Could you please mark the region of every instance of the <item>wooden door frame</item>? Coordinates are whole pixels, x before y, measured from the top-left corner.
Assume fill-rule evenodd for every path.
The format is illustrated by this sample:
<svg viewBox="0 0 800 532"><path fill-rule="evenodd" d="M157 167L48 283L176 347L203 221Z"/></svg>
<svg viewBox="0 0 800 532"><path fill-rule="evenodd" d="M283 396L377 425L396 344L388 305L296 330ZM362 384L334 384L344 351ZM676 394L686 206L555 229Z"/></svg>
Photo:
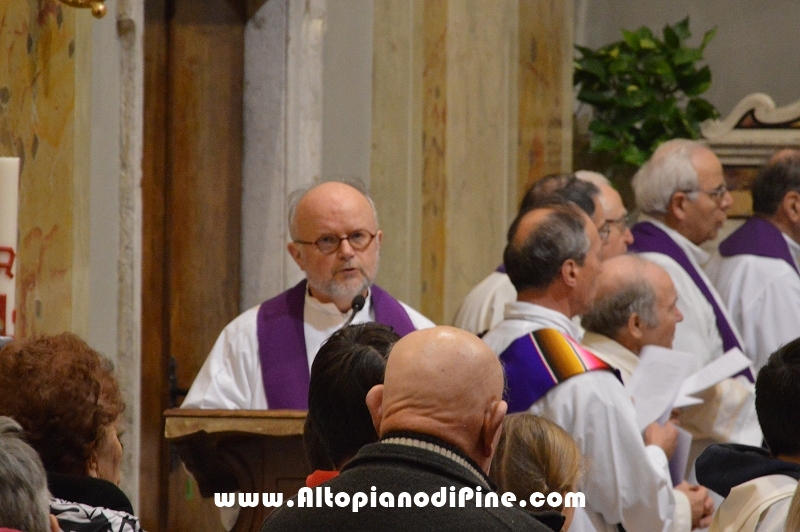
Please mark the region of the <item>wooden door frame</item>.
<svg viewBox="0 0 800 532"><path fill-rule="evenodd" d="M175 465L175 458L163 437L164 425L163 411L170 407L169 359L172 353L174 305L185 294L175 293L175 269L187 266L175 263L170 251L173 235L173 191L187 186L185 174L174 175L175 133L172 129L176 102L171 54L174 48L172 23L177 0L146 0L143 38L144 84L142 186L142 281L141 352L141 417L139 513L143 527L151 532L167 531L169 513L167 504L170 468ZM238 253L240 233L225 235L237 240L232 248L237 256L232 260L225 260L225 267L237 270L231 273L235 286L225 287L226 297L217 305L230 315L232 307L238 313L239 288ZM267 0L224 0L234 9L243 28L247 21ZM234 98L228 102L232 113L243 111L241 97L237 108ZM242 153L240 149L230 157L241 168ZM180 387L188 387L192 381L184 375ZM241 192L236 198L241 207ZM182 131L185 136L198 133ZM229 208L239 216L234 205Z"/></svg>

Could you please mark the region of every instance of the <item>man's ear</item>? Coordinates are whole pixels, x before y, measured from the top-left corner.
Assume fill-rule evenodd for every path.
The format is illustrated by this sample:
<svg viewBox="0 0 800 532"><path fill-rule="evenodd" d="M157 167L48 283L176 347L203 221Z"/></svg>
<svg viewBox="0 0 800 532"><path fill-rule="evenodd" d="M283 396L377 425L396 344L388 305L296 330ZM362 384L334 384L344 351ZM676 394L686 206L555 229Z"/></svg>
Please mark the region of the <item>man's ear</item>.
<svg viewBox="0 0 800 532"><path fill-rule="evenodd" d="M379 384L372 387L367 394L365 401L371 416L373 424L377 433L380 435L380 426L383 415L383 409L382 404L383 400L384 384Z"/></svg>
<svg viewBox="0 0 800 532"><path fill-rule="evenodd" d="M788 191L781 202L781 208L786 216L793 225L797 225L800 221L800 192L796 191Z"/></svg>
<svg viewBox="0 0 800 532"><path fill-rule="evenodd" d="M299 244L293 242L287 243L287 250L295 262L302 271L305 271L303 259Z"/></svg>
<svg viewBox="0 0 800 532"><path fill-rule="evenodd" d="M567 286L572 287L577 286L578 278L578 270L580 267L575 260L571 259L567 259L562 263L561 268L561 272L562 280Z"/></svg>
<svg viewBox="0 0 800 532"><path fill-rule="evenodd" d="M480 450L484 456L490 460L493 456L499 440L502 430L503 421L509 405L503 400L492 402L484 415L484 419L481 433Z"/></svg>
<svg viewBox="0 0 800 532"><path fill-rule="evenodd" d="M680 221L683 221L686 217L686 204L689 199L687 193L681 191L673 193L668 203L667 208L668 213Z"/></svg>
<svg viewBox="0 0 800 532"><path fill-rule="evenodd" d="M378 230L376 234L375 239L377 240L378 248L380 248L381 243L382 245L382 240L383 234L382 230Z"/></svg>
<svg viewBox="0 0 800 532"><path fill-rule="evenodd" d="M643 337L642 322L641 318L637 312L633 312L628 318L627 327L628 332L634 339L639 340Z"/></svg>

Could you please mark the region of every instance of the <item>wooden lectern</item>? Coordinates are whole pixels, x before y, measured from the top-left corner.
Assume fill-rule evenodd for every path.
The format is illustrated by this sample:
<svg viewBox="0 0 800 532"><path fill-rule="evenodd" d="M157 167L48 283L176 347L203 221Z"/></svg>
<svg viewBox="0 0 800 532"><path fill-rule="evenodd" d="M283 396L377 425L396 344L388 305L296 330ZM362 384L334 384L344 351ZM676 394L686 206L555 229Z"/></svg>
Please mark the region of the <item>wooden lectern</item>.
<svg viewBox="0 0 800 532"><path fill-rule="evenodd" d="M212 410L172 409L166 411L165 438L176 446L179 455L186 467L196 480L203 498L214 497L214 493L232 493L236 491L247 493L282 492L286 501L305 485L305 477L312 472L304 454L302 438L306 412L290 410ZM257 531L272 509L259 504L255 507L242 507L232 532Z"/></svg>

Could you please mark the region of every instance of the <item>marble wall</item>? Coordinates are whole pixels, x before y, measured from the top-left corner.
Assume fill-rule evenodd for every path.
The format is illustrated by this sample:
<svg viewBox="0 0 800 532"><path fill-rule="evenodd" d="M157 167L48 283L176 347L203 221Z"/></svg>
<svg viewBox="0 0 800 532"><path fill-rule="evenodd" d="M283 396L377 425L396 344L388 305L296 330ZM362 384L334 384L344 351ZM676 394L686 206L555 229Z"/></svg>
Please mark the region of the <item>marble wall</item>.
<svg viewBox="0 0 800 532"><path fill-rule="evenodd" d="M139 185L141 178L141 34L137 31L143 24L143 1L123 0L109 3L106 18L97 21L87 10L72 9L55 0L27 0L4 3L0 8L0 52L5 60L0 61L0 155L21 157L17 299L17 337L73 331L117 364L117 375L127 404L122 487L136 506L138 490L139 379L141 208Z"/></svg>
<svg viewBox="0 0 800 532"><path fill-rule="evenodd" d="M85 281L88 240L88 232L85 203L89 160L85 107L82 102L87 84L79 72L86 67L85 33L88 26L75 12L54 1L46 2L30 0L6 4L0 36L0 50L5 59L0 67L0 153L21 158L16 332L18 337L71 330L85 337L87 330L86 293L75 293L74 287Z"/></svg>
<svg viewBox="0 0 800 532"><path fill-rule="evenodd" d="M516 212L518 198L531 182L549 173L569 170L571 163L571 3L530 0L494 2L433 0L429 1L393 0L374 4L371 185L385 234L379 282L395 295L417 307L437 323L449 323L466 293L501 262L507 227Z"/></svg>

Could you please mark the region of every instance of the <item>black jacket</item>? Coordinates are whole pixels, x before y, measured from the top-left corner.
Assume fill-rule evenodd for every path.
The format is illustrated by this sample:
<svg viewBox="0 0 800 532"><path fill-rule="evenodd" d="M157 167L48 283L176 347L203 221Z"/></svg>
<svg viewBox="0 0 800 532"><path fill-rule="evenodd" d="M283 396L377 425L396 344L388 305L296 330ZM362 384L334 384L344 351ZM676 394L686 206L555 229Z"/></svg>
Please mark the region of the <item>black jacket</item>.
<svg viewBox="0 0 800 532"><path fill-rule="evenodd" d="M54 472L47 472L48 487L53 497L73 502L125 512L133 515L133 508L125 493L113 483L102 479L85 476L68 475Z"/></svg>
<svg viewBox="0 0 800 532"><path fill-rule="evenodd" d="M762 448L736 444L714 444L707 448L698 458L696 462L696 471L698 483L726 498L732 488L751 480L765 476L779 474L788 476L800 481L800 465L770 457L768 453Z"/></svg>
<svg viewBox="0 0 800 532"><path fill-rule="evenodd" d="M343 507L329 507L323 502L321 507L308 507L298 508L298 495L287 501L264 522L261 532L280 531L440 531L457 530L550 532L548 528L518 507L506 507L501 504L496 508L476 507L475 497L466 501L464 507L458 507L458 496L460 488L471 488L475 494L480 486L482 497L493 490L491 483L474 462L452 446L429 436L409 433L387 434L381 442L367 445L343 468L340 475L316 489L328 488L334 495L346 491L351 499L350 505ZM357 491L370 496L374 485L377 501L381 493L387 492L393 494L395 507L382 507L378 501L373 509L369 504L356 512L352 512L352 498ZM434 507L430 502L422 508L414 504L415 493L424 492L433 500L433 494L440 494L444 487L447 502L442 507ZM436 445L436 451L404 444L386 443L387 439L403 437ZM408 492L412 498L411 507L398 507L398 494ZM449 507L450 487L454 487L456 507ZM458 457L460 463L441 453L444 448L444 454Z"/></svg>

